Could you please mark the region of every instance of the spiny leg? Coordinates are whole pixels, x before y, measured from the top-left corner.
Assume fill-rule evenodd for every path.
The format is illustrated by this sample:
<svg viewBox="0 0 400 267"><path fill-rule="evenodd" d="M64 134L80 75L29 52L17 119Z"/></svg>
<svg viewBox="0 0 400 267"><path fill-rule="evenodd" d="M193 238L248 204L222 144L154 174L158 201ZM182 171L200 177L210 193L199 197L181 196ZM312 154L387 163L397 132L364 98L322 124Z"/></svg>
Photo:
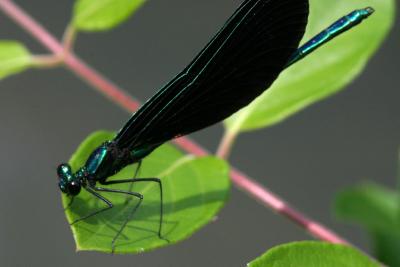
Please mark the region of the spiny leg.
<svg viewBox="0 0 400 267"><path fill-rule="evenodd" d="M141 160L137 162L137 166L135 170L134 176L133 177L134 179L137 178L138 175L141 167L142 165L142 160ZM128 195L124 203L124 205L126 205L130 202L132 198L131 199ZM131 183L130 182L129 187L127 191L132 192L133 184L134 183Z"/></svg>
<svg viewBox="0 0 400 267"><path fill-rule="evenodd" d="M163 192L162 183L160 179L158 178L135 178L131 179L117 180L107 181L103 181L102 184L107 185L118 184L127 183L144 182L154 182L158 183L159 187L160 195L160 217L159 226L158 235L160 239L163 239L161 235L163 219Z"/></svg>
<svg viewBox="0 0 400 267"><path fill-rule="evenodd" d="M92 189L95 189L90 187L85 187L86 190L90 193L96 197L101 200L109 206L107 207L82 217L72 222L70 225L72 225L78 222L89 218L100 213L112 208L113 206L113 204L107 199Z"/></svg>
<svg viewBox="0 0 400 267"><path fill-rule="evenodd" d="M112 253L114 253L115 249L115 243L118 238L127 224L131 219L134 214L142 202L143 200L143 195L139 193L133 192L123 191L125 190L112 189L96 187L94 187L94 190L103 192L114 193L128 194L128 195L137 197L138 199L139 197L139 201L131 211L127 218L120 228L117 233L114 237L111 244L112 248Z"/></svg>
<svg viewBox="0 0 400 267"><path fill-rule="evenodd" d="M74 201L75 197L76 196L72 196L67 206L67 207L64 208L64 211L68 210L72 205Z"/></svg>

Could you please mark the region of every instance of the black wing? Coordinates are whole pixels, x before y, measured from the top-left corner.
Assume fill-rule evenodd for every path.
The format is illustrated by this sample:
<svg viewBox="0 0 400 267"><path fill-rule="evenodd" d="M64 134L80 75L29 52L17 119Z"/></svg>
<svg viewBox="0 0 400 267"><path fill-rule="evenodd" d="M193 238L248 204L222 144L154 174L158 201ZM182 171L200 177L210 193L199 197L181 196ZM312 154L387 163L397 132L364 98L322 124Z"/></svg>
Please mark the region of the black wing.
<svg viewBox="0 0 400 267"><path fill-rule="evenodd" d="M144 146L155 146L165 142L175 137L185 135L219 122L250 103L273 83L283 69L289 58L297 49L306 27L308 15L308 0L245 0L219 32L183 71L144 104L132 117L120 131L114 141L118 147L132 149Z"/></svg>

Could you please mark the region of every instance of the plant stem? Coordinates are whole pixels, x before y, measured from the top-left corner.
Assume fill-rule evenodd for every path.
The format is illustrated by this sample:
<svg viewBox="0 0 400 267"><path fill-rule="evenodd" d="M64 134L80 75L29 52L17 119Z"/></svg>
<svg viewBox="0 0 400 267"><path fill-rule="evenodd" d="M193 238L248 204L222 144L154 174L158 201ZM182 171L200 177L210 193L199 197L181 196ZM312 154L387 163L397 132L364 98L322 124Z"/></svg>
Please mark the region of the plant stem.
<svg viewBox="0 0 400 267"><path fill-rule="evenodd" d="M238 134L239 133L227 130L226 130L217 150L216 155L221 158L224 159L228 159L231 153L234 143L236 140L238 136Z"/></svg>
<svg viewBox="0 0 400 267"><path fill-rule="evenodd" d="M64 33L62 41L64 48L64 53L67 54L68 54L73 51L73 50L77 35L77 31L76 30L73 26L69 25L68 25Z"/></svg>
<svg viewBox="0 0 400 267"><path fill-rule="evenodd" d="M56 55L61 55L64 59L64 63L78 76L88 83L95 89L123 108L133 113L139 106L139 103L121 89L106 79L96 71L89 66L84 62L71 53L64 54L64 46L58 41L41 25L32 18L12 1L8 0L0 0L0 7L6 14L47 48Z"/></svg>
<svg viewBox="0 0 400 267"><path fill-rule="evenodd" d="M136 111L140 104L124 91L106 79L96 71L71 52L65 54L63 45L52 36L49 32L14 3L10 0L0 0L0 9L24 29L51 51L56 56L62 55L65 65L82 79L94 87L93 88L105 95L116 104L130 112ZM230 173L232 181L237 187L276 212L286 217L303 228L313 236L318 239L333 243L339 243L348 244L346 241L322 225L308 218L288 205L287 203L264 187L234 168L232 168ZM203 148L187 137L182 137L173 141L187 152L200 156L209 155L208 151ZM227 155L233 139L231 141L228 137L226 148L222 149L221 154Z"/></svg>
<svg viewBox="0 0 400 267"><path fill-rule="evenodd" d="M346 240L339 236L335 233L321 224L307 217L303 214L296 210L278 196L263 186L239 171L239 170L232 168L231 173L231 178L237 187L259 201L265 206L269 207L277 213L280 214L294 222L313 236L318 239L332 243L345 244L350 244Z"/></svg>
<svg viewBox="0 0 400 267"><path fill-rule="evenodd" d="M56 55L36 55L32 56L32 62L35 67L40 68L53 68L62 65L64 62L62 56Z"/></svg>
<svg viewBox="0 0 400 267"><path fill-rule="evenodd" d="M99 73L77 57L72 53L67 53L65 57L64 61L67 67L83 80L89 84L96 90L100 92L108 98L113 102L131 113L135 112L138 108L140 106L138 101L136 101L133 97L105 78Z"/></svg>

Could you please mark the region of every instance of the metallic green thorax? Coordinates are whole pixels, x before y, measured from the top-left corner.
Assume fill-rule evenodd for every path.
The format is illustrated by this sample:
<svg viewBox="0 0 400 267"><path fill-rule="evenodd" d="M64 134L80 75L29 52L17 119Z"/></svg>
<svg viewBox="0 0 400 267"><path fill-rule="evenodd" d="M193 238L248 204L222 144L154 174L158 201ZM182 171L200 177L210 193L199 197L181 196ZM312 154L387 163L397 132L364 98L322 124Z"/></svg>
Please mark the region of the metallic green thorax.
<svg viewBox="0 0 400 267"><path fill-rule="evenodd" d="M109 141L104 143L94 150L87 160L83 167L80 168L77 172L73 173L69 164L62 164L58 167L59 185L61 191L70 195L74 195L79 193L81 186L85 186L94 184L99 181L104 181L109 177L115 174L128 165L139 161L153 151L156 147L141 147L133 151L123 150L119 149L112 141Z"/></svg>
<svg viewBox="0 0 400 267"><path fill-rule="evenodd" d="M116 146L112 140L101 145L95 150L92 153L89 157L81 171L85 172L87 176L92 176L92 179L98 181L106 179L120 171L123 168L128 165L139 161L153 151L154 148L146 147L141 147L137 148L132 151L125 149L121 149Z"/></svg>
<svg viewBox="0 0 400 267"><path fill-rule="evenodd" d="M364 9L356 10L341 18L334 23L326 29L317 35L312 39L299 48L292 56L287 65L287 67L295 63L314 51L321 46L342 33L350 29L360 23L365 19L369 17L374 11L374 8L368 7Z"/></svg>
<svg viewBox="0 0 400 267"><path fill-rule="evenodd" d="M97 171L99 167L106 157L108 152L107 149L107 142L99 147L94 151L92 153L88 159L84 167L89 174L94 175Z"/></svg>

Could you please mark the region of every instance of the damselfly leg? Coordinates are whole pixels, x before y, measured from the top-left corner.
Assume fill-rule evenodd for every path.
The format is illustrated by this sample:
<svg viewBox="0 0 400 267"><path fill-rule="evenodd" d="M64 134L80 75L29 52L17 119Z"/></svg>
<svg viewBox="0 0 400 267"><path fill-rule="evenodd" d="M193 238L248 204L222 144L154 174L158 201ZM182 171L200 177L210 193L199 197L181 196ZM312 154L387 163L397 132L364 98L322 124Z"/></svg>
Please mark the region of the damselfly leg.
<svg viewBox="0 0 400 267"><path fill-rule="evenodd" d="M158 234L159 237L162 238L161 235L163 219L163 189L161 180L158 178L132 178L134 179L115 180L102 182L103 185L121 184L126 183L130 183L132 184L138 182L150 182L157 183L159 187L160 197L160 216ZM126 224L128 222L125 222L125 226ZM130 219L126 220L129 221L129 220ZM130 192L125 192L128 193Z"/></svg>
<svg viewBox="0 0 400 267"><path fill-rule="evenodd" d="M141 160L137 162L137 165L135 171L133 179L134 177L134 179L138 177L140 170L140 169L142 165L142 160ZM126 205L130 202L132 198L128 196L127 197L124 204ZM133 183L131 183L130 182L129 187L127 191L132 192L133 187Z"/></svg>
<svg viewBox="0 0 400 267"><path fill-rule="evenodd" d="M103 192L114 193L119 193L126 194L137 197L139 200L138 202L130 212L126 219L114 237L111 243L112 254L115 250L115 243L118 238L127 224L132 218L134 214L142 202L143 200L143 195L139 193L133 192L123 191L125 190L112 189L97 187L93 188L97 191ZM113 206L109 207L112 208Z"/></svg>
<svg viewBox="0 0 400 267"><path fill-rule="evenodd" d="M71 225L75 224L79 222L87 219L100 213L112 208L113 206L112 202L107 199L100 194L95 191L97 189L95 188L89 187L85 187L85 191L86 190L94 196L104 202L107 206L107 207L96 211L89 214L78 219L69 224Z"/></svg>
<svg viewBox="0 0 400 267"><path fill-rule="evenodd" d="M74 201L75 197L76 196L71 196L71 197L68 204L67 203L67 207L64 208L64 211L68 210L72 205Z"/></svg>
<svg viewBox="0 0 400 267"><path fill-rule="evenodd" d="M135 197L139 200L135 205L132 210L130 210L128 215L118 231L114 237L111 244L113 253L115 250L115 244L117 240L128 223L133 217L135 213L141 204L144 198L142 194L134 192L123 190L107 188L92 186L88 186L84 188L94 196L99 199L107 205L105 208L98 210L80 218L72 222L71 225L89 218L99 214L114 207L113 203L109 200L97 192L113 193L124 194L128 196ZM104 181L100 184L106 185L121 184L130 183L130 185L137 182L150 182L157 183L159 187L160 195L160 216L158 232L158 238L163 239L161 235L162 230L163 216L163 190L161 180L158 178L132 178L130 179L108 181Z"/></svg>

